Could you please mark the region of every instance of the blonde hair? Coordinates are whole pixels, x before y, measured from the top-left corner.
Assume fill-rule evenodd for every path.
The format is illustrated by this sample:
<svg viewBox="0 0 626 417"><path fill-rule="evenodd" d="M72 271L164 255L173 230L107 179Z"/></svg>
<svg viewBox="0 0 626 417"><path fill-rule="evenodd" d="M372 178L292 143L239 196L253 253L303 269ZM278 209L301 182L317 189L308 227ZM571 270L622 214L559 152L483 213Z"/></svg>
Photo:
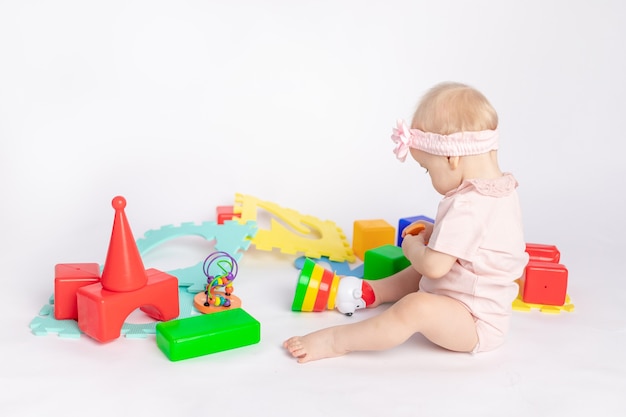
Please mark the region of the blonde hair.
<svg viewBox="0 0 626 417"><path fill-rule="evenodd" d="M498 117L495 110L483 94L468 85L455 82L444 82L434 86L423 96L414 114L411 127L426 132L431 132L446 135L459 132L470 131L495 130L498 125Z"/></svg>

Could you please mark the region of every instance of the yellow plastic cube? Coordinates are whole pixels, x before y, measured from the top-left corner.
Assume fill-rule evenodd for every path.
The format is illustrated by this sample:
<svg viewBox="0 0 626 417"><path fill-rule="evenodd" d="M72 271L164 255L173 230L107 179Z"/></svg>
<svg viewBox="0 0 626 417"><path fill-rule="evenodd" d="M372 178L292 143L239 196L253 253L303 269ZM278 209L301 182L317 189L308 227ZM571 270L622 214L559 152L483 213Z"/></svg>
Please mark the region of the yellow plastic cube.
<svg viewBox="0 0 626 417"><path fill-rule="evenodd" d="M382 219L374 219L372 220L358 220L354 222L353 237L353 250L355 255L363 261L365 253L368 250L389 244L394 244L395 232L396 232L394 227L386 221Z"/></svg>

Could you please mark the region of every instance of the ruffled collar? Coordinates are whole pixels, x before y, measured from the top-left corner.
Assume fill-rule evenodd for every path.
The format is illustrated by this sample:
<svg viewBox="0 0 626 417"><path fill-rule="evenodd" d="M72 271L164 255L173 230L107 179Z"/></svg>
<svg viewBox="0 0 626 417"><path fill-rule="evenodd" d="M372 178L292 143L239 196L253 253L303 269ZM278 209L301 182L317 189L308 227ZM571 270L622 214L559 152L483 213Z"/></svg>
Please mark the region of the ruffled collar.
<svg viewBox="0 0 626 417"><path fill-rule="evenodd" d="M501 177L493 179L476 179L464 180L458 188L447 193L446 197L456 194L463 191L469 191L472 189L481 194L486 196L497 197L503 197L508 195L514 191L518 185L518 183L512 174L508 173L504 173Z"/></svg>

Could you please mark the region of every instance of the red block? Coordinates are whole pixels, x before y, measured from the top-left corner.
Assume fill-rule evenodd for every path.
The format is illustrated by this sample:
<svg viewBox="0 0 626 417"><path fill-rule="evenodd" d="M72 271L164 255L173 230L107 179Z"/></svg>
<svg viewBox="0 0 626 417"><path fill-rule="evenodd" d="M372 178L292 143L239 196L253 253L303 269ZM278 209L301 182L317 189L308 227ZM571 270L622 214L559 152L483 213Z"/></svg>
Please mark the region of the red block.
<svg viewBox="0 0 626 417"><path fill-rule="evenodd" d="M531 259L526 268L523 281L522 300L527 303L534 304L561 306L565 304L568 278L568 271L564 265L553 262L532 261Z"/></svg>
<svg viewBox="0 0 626 417"><path fill-rule="evenodd" d="M54 298L54 316L57 320L70 319L78 319L76 295L79 288L96 283L100 282L100 269L98 263L76 263L72 264L55 264Z"/></svg>
<svg viewBox="0 0 626 417"><path fill-rule="evenodd" d="M526 243L526 251L530 257L529 261L536 261L549 262L560 263L560 252L556 246L552 245L539 244L531 243Z"/></svg>
<svg viewBox="0 0 626 417"><path fill-rule="evenodd" d="M107 290L99 283L79 288L77 292L78 326L87 335L101 342L106 342L118 338L125 320L135 309L139 308L155 320L165 321L177 318L179 314L178 281L176 277L155 269L149 269L145 271L147 276L147 284L138 290L125 292L118 292Z"/></svg>
<svg viewBox="0 0 626 417"><path fill-rule="evenodd" d="M234 213L234 206L218 206L216 210L217 214L217 223L222 225L225 221L234 219L239 217L239 215Z"/></svg>

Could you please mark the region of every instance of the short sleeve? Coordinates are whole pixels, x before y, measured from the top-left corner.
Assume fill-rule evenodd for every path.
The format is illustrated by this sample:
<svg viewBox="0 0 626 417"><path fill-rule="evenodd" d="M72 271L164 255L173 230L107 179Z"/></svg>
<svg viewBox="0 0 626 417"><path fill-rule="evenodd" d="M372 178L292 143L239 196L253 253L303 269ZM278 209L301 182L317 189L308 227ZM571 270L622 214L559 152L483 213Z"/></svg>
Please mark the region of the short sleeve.
<svg viewBox="0 0 626 417"><path fill-rule="evenodd" d="M485 230L485 219L478 213L484 213L486 209L482 205L480 199L472 198L470 193L446 198L440 202L432 234L428 244L428 248L468 261L473 261L478 249L482 242Z"/></svg>

